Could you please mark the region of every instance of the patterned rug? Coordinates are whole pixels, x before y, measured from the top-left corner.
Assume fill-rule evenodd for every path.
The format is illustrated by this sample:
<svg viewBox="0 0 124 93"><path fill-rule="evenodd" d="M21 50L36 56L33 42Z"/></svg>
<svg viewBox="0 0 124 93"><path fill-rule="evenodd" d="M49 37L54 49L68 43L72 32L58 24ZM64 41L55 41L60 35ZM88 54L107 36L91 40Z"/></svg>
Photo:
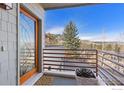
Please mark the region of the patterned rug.
<svg viewBox="0 0 124 93"><path fill-rule="evenodd" d="M52 84L54 77L46 75L44 75L33 85L52 85Z"/></svg>

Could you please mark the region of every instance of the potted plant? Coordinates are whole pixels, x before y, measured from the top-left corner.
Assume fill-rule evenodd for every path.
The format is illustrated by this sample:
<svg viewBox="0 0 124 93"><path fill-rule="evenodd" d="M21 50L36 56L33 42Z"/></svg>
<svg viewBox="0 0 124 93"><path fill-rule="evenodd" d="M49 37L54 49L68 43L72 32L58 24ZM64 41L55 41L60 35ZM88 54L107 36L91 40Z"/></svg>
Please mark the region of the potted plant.
<svg viewBox="0 0 124 93"><path fill-rule="evenodd" d="M76 80L78 85L98 85L98 80L93 71L89 69L81 68L77 68L75 72L76 72L76 73L75 77L76 75Z"/></svg>

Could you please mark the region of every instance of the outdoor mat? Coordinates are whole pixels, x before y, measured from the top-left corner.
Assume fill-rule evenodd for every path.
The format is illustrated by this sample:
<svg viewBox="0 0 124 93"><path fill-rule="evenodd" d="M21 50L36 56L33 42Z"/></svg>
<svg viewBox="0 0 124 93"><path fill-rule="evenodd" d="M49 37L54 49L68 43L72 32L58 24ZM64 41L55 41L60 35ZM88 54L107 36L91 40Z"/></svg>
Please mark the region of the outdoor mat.
<svg viewBox="0 0 124 93"><path fill-rule="evenodd" d="M55 78L52 76L44 75L33 85L52 85L53 79Z"/></svg>

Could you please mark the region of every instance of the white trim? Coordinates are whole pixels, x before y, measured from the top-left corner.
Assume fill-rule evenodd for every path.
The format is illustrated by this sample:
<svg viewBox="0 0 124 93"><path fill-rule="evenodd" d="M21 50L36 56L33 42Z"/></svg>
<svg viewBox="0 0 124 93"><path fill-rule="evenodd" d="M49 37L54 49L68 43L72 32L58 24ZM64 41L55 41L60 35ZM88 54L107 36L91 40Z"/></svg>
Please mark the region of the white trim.
<svg viewBox="0 0 124 93"><path fill-rule="evenodd" d="M73 72L63 72L51 71L45 71L44 74L48 75L59 76L71 78L75 78L75 73Z"/></svg>
<svg viewBox="0 0 124 93"><path fill-rule="evenodd" d="M106 86L105 82L102 80L100 76L98 76L98 81L99 85L104 86Z"/></svg>
<svg viewBox="0 0 124 93"><path fill-rule="evenodd" d="M18 86L20 83L20 34L19 23L20 19L19 21L20 11L20 4L17 4L17 73L16 71L17 75L17 79L16 82Z"/></svg>
<svg viewBox="0 0 124 93"><path fill-rule="evenodd" d="M23 85L30 85L31 86L35 84L37 80L39 80L43 75L43 73L37 73L39 74L35 74L24 83Z"/></svg>

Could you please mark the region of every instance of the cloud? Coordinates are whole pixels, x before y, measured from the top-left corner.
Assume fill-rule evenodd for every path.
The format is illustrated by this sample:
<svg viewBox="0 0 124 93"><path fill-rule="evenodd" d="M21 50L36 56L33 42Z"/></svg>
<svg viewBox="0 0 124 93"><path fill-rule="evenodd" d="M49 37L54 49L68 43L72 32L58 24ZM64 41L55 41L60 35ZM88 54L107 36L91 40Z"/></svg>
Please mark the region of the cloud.
<svg viewBox="0 0 124 93"><path fill-rule="evenodd" d="M49 29L45 32L47 33L58 34L62 34L64 30L64 27L54 27Z"/></svg>
<svg viewBox="0 0 124 93"><path fill-rule="evenodd" d="M84 35L79 34L79 38L82 40L86 40L95 41L107 41L105 42L110 41L108 42L115 41L119 41L124 42L124 32L122 35L121 33L122 36L119 35L121 34L117 32L116 34L115 32L117 31L113 31L114 33L107 33L103 36L102 32L101 34L94 35L90 35L86 34L88 35L84 34L86 35L82 34ZM56 26L58 27L53 27L47 30L46 29L46 33L58 34L62 34L64 30L64 27L62 27Z"/></svg>
<svg viewBox="0 0 124 93"><path fill-rule="evenodd" d="M88 36L80 36L79 38L82 40L91 40L92 37Z"/></svg>
<svg viewBox="0 0 124 93"><path fill-rule="evenodd" d="M113 35L108 35L102 36L104 35L100 34L95 36L94 35L92 36L82 36L78 37L82 40L86 40L95 41L107 41L105 42L110 41L108 42L113 41L124 41L122 38L121 39L119 34Z"/></svg>

